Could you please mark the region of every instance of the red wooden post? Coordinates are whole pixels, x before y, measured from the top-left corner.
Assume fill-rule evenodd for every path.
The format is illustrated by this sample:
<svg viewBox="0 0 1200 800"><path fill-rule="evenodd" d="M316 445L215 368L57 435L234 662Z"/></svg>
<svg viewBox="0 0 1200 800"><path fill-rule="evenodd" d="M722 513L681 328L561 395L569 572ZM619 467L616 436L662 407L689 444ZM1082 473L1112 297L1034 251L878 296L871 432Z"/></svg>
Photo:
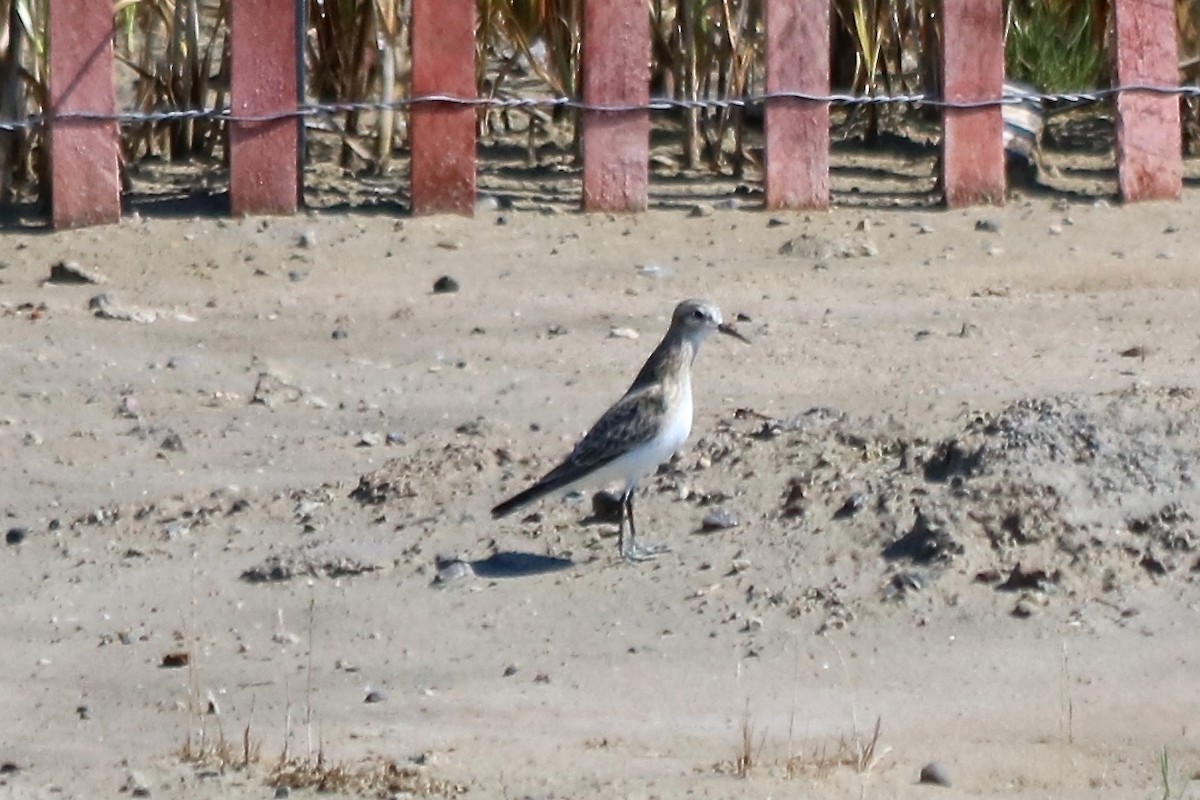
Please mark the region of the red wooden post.
<svg viewBox="0 0 1200 800"><path fill-rule="evenodd" d="M766 148L764 181L767 209L793 208L826 209L830 198L830 158L829 103L794 99L767 100L765 115ZM828 95L830 88L830 0L767 0L765 8L766 38L766 92L803 92L815 95Z"/></svg>
<svg viewBox="0 0 1200 800"><path fill-rule="evenodd" d="M93 0L52 0L49 5L49 98L51 117L49 124L51 200L52 225L57 228L117 222L120 217L119 132L116 120L54 119L55 115L77 112L114 114L116 109L114 68L112 4Z"/></svg>
<svg viewBox="0 0 1200 800"><path fill-rule="evenodd" d="M234 116L261 116L296 110L300 98L298 33L301 11L297 0L238 0L230 3L231 55L231 109ZM297 209L301 195L300 152L301 120L294 115L260 121L234 121L230 123L230 201L232 215L292 213Z"/></svg>
<svg viewBox="0 0 1200 800"><path fill-rule="evenodd" d="M942 42L944 99L957 102L997 99L1002 95L1004 75L1004 18L1001 0L942 0L943 32ZM1003 202L1005 191L1005 165L1002 110L999 105L968 109L946 109L943 118L943 181L947 204L952 207Z"/></svg>
<svg viewBox="0 0 1200 800"><path fill-rule="evenodd" d="M411 187L413 212L417 214L450 213L473 215L476 203L476 109L469 105L429 102L412 105L410 126L411 146ZM477 98L476 74L475 27L476 4L474 0L414 0L411 28L412 70L412 97L442 95L470 99Z"/></svg>
<svg viewBox="0 0 1200 800"><path fill-rule="evenodd" d="M1123 91L1117 98L1117 163L1120 191L1125 201L1179 199L1182 188L1182 144L1178 96ZM1175 0L1115 0L1113 7L1115 27L1115 69L1118 85L1145 84L1164 86L1179 86L1177 54Z"/></svg>
<svg viewBox="0 0 1200 800"><path fill-rule="evenodd" d="M584 3L583 41L583 98L586 104L645 106L649 101L650 23L645 0L593 0ZM641 109L614 111L584 111L582 115L583 186L582 205L586 211L642 211L648 204L649 137L649 110Z"/></svg>

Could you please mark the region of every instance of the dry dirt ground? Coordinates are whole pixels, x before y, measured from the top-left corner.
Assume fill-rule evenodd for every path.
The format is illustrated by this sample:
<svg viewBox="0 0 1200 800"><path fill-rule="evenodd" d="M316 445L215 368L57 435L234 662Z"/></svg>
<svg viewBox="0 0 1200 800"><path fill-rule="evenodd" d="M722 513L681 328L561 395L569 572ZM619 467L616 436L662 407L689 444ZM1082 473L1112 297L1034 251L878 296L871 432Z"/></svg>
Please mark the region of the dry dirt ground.
<svg viewBox="0 0 1200 800"><path fill-rule="evenodd" d="M475 220L325 213L270 220L142 219L80 232L5 232L0 258L0 507L8 542L0 548L0 797L263 797L312 794L311 781L386 797L411 791L512 798L835 797L1139 798L1200 796L1200 538L1198 336L1200 196L1180 203L1131 207L1034 199L982 211L852 210L776 217L761 211L657 211L632 218L483 210ZM591 520L591 497L555 499L496 523L489 507L551 466L630 381L681 298L711 297L754 343L711 340L697 360L697 418L688 447L645 486L638 505L642 537L671 545L659 560L633 567L616 559L615 526ZM64 260L101 274L102 285L45 281ZM917 781L935 761L950 789ZM457 293L432 291L443 274L459 282Z"/></svg>

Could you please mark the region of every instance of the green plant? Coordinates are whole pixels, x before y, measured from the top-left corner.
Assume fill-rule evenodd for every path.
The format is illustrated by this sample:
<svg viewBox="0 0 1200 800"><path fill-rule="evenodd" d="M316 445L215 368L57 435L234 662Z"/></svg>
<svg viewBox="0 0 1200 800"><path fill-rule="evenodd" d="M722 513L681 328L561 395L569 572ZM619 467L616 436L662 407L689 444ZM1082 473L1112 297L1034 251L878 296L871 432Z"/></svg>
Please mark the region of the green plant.
<svg viewBox="0 0 1200 800"><path fill-rule="evenodd" d="M1108 76L1108 59L1104 35L1105 23L1104 4L1093 0L1010 0L1006 13L1006 57L1007 71L1010 77L1031 83L1046 91L1059 92L1093 88L1104 83Z"/></svg>

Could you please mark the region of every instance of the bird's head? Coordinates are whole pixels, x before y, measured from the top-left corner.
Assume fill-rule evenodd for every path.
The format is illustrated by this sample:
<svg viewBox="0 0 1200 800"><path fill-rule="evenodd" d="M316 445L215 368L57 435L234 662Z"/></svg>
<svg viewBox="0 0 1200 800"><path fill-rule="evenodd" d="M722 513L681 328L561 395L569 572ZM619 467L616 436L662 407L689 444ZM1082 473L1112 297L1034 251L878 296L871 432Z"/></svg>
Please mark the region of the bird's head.
<svg viewBox="0 0 1200 800"><path fill-rule="evenodd" d="M672 320L672 327L678 328L694 341L701 341L715 332L726 334L749 344L749 340L729 324L724 322L720 310L713 303L700 299L691 299L681 302L675 309Z"/></svg>

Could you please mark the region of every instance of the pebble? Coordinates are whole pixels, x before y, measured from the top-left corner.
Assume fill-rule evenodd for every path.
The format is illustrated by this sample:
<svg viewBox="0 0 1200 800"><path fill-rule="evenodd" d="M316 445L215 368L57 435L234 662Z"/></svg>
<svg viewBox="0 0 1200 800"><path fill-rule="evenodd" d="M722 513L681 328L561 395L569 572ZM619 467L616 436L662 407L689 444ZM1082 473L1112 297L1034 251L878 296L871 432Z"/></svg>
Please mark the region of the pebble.
<svg viewBox="0 0 1200 800"><path fill-rule="evenodd" d="M940 763L933 761L922 766L919 777L919 782L923 784L931 784L946 787L950 787L952 783L946 770Z"/></svg>
<svg viewBox="0 0 1200 800"><path fill-rule="evenodd" d="M78 262L60 262L51 266L49 276L45 282L49 284L97 284L104 283L106 279L98 273L83 268Z"/></svg>
<svg viewBox="0 0 1200 800"><path fill-rule="evenodd" d="M448 250L458 250L462 248L462 242L455 240L441 240L437 242L437 248Z"/></svg>
<svg viewBox="0 0 1200 800"><path fill-rule="evenodd" d="M620 522L623 517L623 507L621 498L611 491L603 490L592 494L592 514L597 521L608 522Z"/></svg>
<svg viewBox="0 0 1200 800"><path fill-rule="evenodd" d="M7 544L12 545L20 544L28 536L28 530L23 527L12 527L6 533L5 540Z"/></svg>
<svg viewBox="0 0 1200 800"><path fill-rule="evenodd" d="M634 329L626 327L617 327L611 329L609 333L609 338L621 338L635 340L639 338L640 334Z"/></svg>
<svg viewBox="0 0 1200 800"><path fill-rule="evenodd" d="M992 233L998 233L1000 230L1000 223L994 219L986 218L976 220L974 227L976 231Z"/></svg>
<svg viewBox="0 0 1200 800"><path fill-rule="evenodd" d="M867 500L867 496L861 492L855 492L848 497L834 514L834 519L843 519L854 515L865 507Z"/></svg>
<svg viewBox="0 0 1200 800"><path fill-rule="evenodd" d="M171 431L165 436L160 445L163 450L175 452L182 452L186 449L181 436L177 432Z"/></svg>
<svg viewBox="0 0 1200 800"><path fill-rule="evenodd" d="M364 698L364 703L371 704L384 702L386 699L386 695L378 690L370 689L372 690L368 690Z"/></svg>
<svg viewBox="0 0 1200 800"><path fill-rule="evenodd" d="M778 227L782 227L790 224L788 221L780 217L771 217L768 221L767 226L770 228Z"/></svg>
<svg viewBox="0 0 1200 800"><path fill-rule="evenodd" d="M383 440L380 434L375 432L364 432L360 437L357 443L357 446L362 447L373 447L379 445Z"/></svg>
<svg viewBox="0 0 1200 800"><path fill-rule="evenodd" d="M734 512L719 507L711 510L704 516L701 525L701 529L706 532L728 529L736 527L741 524L740 516Z"/></svg>
<svg viewBox="0 0 1200 800"><path fill-rule="evenodd" d="M121 790L127 792L134 797L149 797L151 793L149 785L145 777L137 772L131 771L128 775L124 784Z"/></svg>
<svg viewBox="0 0 1200 800"><path fill-rule="evenodd" d="M439 294L455 293L459 291L460 285L458 281L449 275L443 275L436 280L433 286L433 293Z"/></svg>
<svg viewBox="0 0 1200 800"><path fill-rule="evenodd" d="M712 205L705 203L698 203L693 205L688 214L689 217L696 218L701 218L713 216L715 210Z"/></svg>
<svg viewBox="0 0 1200 800"><path fill-rule="evenodd" d="M32 430L25 433L22 442L27 446L34 446L41 445L45 439L37 432Z"/></svg>
<svg viewBox="0 0 1200 800"><path fill-rule="evenodd" d="M390 446L397 446L407 444L407 436L402 433L393 431L386 434L386 444Z"/></svg>
<svg viewBox="0 0 1200 800"><path fill-rule="evenodd" d="M1023 598L1018 600L1011 612L1011 615L1016 618L1025 619L1032 617L1037 613L1038 609L1036 605L1027 599Z"/></svg>
<svg viewBox="0 0 1200 800"><path fill-rule="evenodd" d="M474 571L470 564L464 561L458 560L454 560L439 569L435 578L435 584L443 585L474 577Z"/></svg>
<svg viewBox="0 0 1200 800"><path fill-rule="evenodd" d="M129 395L123 395L118 402L117 412L120 416L128 418L135 418L139 416L140 412L140 404L136 397Z"/></svg>
<svg viewBox="0 0 1200 800"><path fill-rule="evenodd" d="M315 232L311 230L305 230L298 235L297 240L297 245L302 248L310 248L316 245L317 239Z"/></svg>

